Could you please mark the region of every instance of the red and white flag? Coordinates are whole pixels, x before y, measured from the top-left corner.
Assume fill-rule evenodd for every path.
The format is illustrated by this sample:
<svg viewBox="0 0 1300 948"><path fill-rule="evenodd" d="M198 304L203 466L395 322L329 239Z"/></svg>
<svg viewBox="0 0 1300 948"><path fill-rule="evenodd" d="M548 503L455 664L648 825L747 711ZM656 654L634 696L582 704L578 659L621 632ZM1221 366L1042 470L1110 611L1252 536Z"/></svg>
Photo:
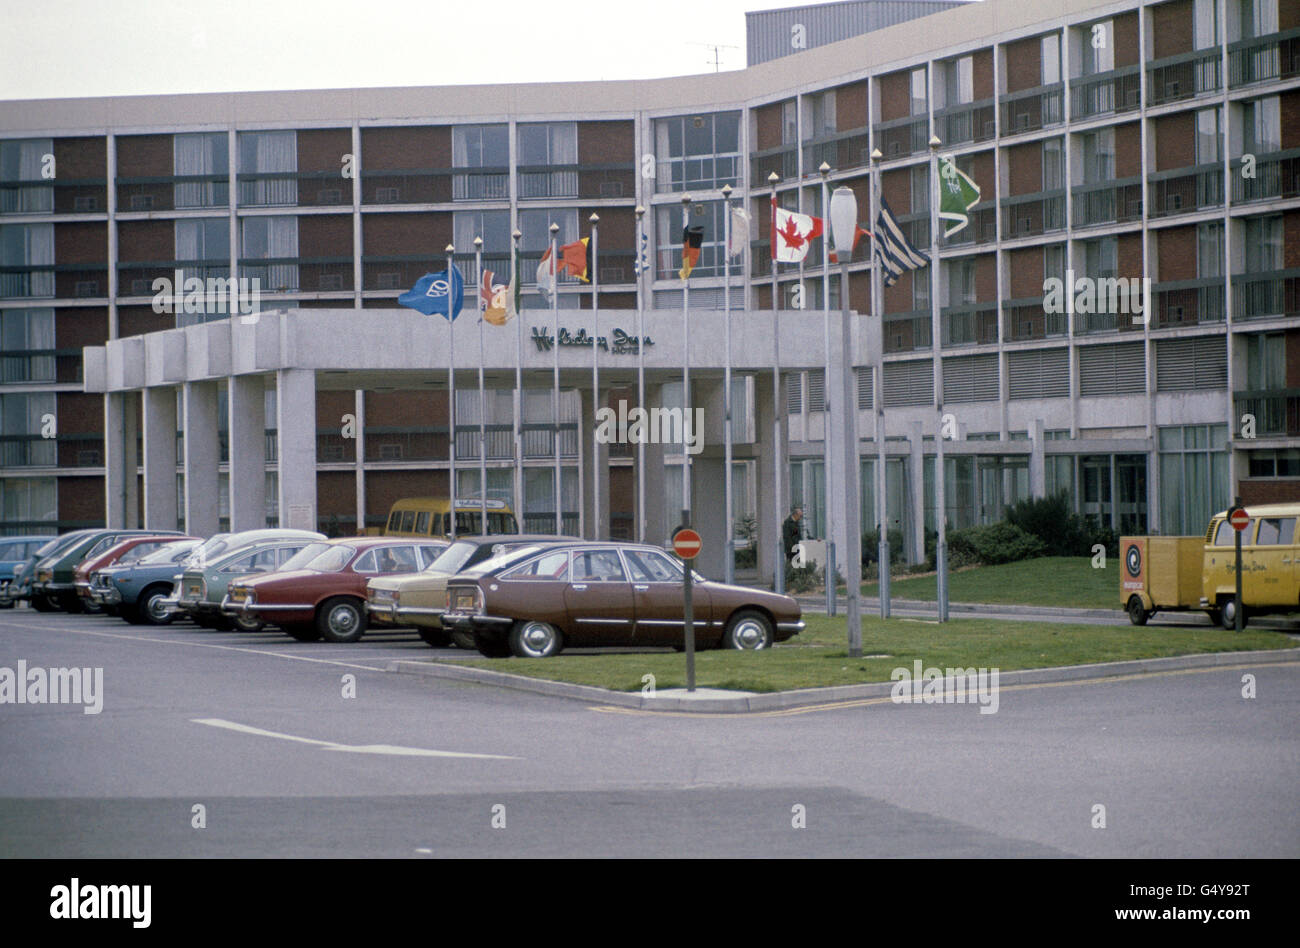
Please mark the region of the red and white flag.
<svg viewBox="0 0 1300 948"><path fill-rule="evenodd" d="M778 262L797 263L803 261L807 255L811 240L823 236L823 220L819 218L786 210L777 206L773 198L772 241L772 258Z"/></svg>

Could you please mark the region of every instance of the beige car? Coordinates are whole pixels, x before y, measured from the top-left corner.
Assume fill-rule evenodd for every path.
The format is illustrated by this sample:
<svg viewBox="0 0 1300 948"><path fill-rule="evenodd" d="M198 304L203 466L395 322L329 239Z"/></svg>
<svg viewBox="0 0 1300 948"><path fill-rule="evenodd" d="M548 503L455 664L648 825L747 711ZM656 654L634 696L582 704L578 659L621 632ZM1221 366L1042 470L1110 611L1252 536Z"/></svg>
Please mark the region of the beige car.
<svg viewBox="0 0 1300 948"><path fill-rule="evenodd" d="M367 612L372 626L414 626L423 641L431 646L440 647L454 643L462 648L475 649L472 634L465 632L453 634L443 628L440 617L446 608L446 584L451 576L511 549L557 542L572 542L574 538L554 535L510 535L462 537L458 539L423 571L412 575L377 577L367 584Z"/></svg>

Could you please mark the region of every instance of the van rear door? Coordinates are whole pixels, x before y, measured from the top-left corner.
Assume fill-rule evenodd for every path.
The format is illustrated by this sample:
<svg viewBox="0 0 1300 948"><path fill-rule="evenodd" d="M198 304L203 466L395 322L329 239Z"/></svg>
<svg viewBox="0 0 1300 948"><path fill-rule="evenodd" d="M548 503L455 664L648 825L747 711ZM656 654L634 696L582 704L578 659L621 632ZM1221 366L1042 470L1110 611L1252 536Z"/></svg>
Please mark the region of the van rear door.
<svg viewBox="0 0 1300 948"><path fill-rule="evenodd" d="M1293 516L1260 517L1251 569L1257 576L1257 597L1248 598L1248 602L1264 606L1293 606L1297 604L1297 578L1300 574L1297 570L1295 538L1297 517Z"/></svg>

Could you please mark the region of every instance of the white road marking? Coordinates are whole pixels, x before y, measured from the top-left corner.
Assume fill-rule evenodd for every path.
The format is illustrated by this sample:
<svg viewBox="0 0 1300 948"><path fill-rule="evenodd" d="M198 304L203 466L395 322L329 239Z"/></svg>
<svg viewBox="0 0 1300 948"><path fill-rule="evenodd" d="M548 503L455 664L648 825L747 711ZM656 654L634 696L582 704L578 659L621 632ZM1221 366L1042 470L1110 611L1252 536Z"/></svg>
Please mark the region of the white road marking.
<svg viewBox="0 0 1300 948"><path fill-rule="evenodd" d="M290 735L216 718L191 719L191 723L196 723L225 729L256 736L267 737L315 745L327 750L345 752L402 756L411 756L515 760L521 759L513 756L435 750L382 744L366 745L346 745L335 742Z"/></svg>

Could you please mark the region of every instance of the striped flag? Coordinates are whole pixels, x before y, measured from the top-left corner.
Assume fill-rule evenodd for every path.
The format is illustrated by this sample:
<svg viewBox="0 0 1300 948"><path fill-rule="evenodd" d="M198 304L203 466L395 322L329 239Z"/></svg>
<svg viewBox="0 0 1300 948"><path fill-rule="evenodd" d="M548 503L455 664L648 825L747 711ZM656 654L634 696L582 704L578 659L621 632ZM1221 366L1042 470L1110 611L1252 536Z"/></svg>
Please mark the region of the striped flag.
<svg viewBox="0 0 1300 948"><path fill-rule="evenodd" d="M648 236L643 230L640 235L640 244L634 264L634 273L638 275L649 269L648 252Z"/></svg>
<svg viewBox="0 0 1300 948"><path fill-rule="evenodd" d="M884 285L893 286L903 272L921 268L929 263L929 258L912 244L900 227L882 194L880 201L880 210L877 219L873 243L875 255L881 262L884 274Z"/></svg>

